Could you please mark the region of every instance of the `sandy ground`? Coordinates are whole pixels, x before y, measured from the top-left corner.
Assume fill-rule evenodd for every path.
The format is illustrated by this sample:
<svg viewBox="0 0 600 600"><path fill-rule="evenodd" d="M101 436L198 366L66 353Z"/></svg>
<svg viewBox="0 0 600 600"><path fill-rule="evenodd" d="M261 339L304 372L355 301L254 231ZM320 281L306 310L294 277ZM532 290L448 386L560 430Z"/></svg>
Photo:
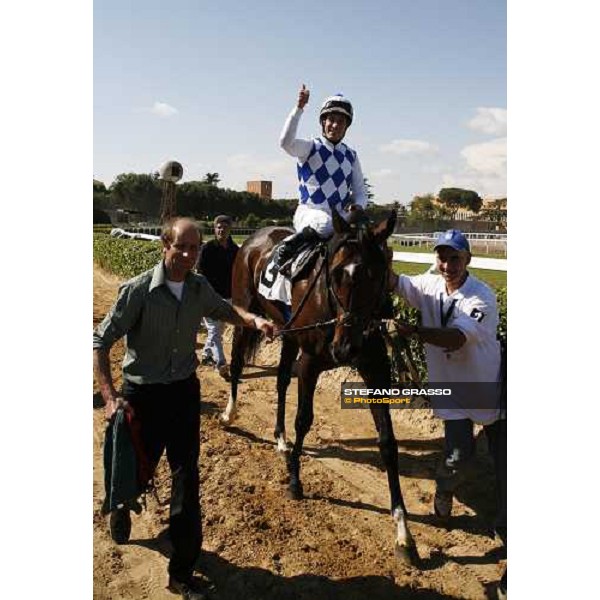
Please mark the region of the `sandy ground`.
<svg viewBox="0 0 600 600"><path fill-rule="evenodd" d="M322 374L317 388L314 425L306 440L302 471L306 499L300 502L286 499L286 465L274 447L275 381L278 345L263 346L253 366L247 368L240 386L239 418L232 429L224 430L217 419L228 398L228 384L207 366L197 369L202 387L201 455L200 462L204 539L200 568L215 583L217 599L384 600L398 598L440 599L444 598L487 599L501 574L505 555L500 543L489 536L489 526L494 511L493 477L483 438L478 441L477 466L472 483L461 490L448 528L440 527L430 515L436 459L442 443L440 424L426 411L394 411L395 434L398 440L402 491L410 514L409 522L421 559L418 568L400 565L393 553L394 526L389 511L389 497L385 474L381 469L374 426L368 411L347 411L339 409L339 381L357 379L348 368ZM168 467L163 459L157 473L157 495L147 497L147 507L140 516L134 514L131 541L119 547L109 537L107 520L99 514L103 495L102 447L104 434L102 402L94 386L93 403L94 435L94 599L99 600L133 599L170 600L177 597L165 589L170 545L167 533L170 488ZM102 319L115 298L120 280L94 267L94 326ZM292 441L297 395L295 378L288 391L287 432ZM120 342L112 351L111 362L115 379L120 385L120 364L124 348ZM198 335L198 353L204 336Z"/></svg>

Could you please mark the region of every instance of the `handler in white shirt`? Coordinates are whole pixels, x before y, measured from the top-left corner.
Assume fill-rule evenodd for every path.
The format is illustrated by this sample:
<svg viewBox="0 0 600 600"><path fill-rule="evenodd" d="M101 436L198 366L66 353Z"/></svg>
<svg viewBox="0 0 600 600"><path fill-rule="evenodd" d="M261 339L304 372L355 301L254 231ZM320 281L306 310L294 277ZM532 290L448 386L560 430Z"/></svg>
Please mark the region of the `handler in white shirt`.
<svg viewBox="0 0 600 600"><path fill-rule="evenodd" d="M443 520L451 515L454 492L466 475L465 467L474 454L473 423L483 424L495 465L499 511L496 523L496 531L506 544L506 419L500 405L499 385L501 364L501 348L496 336L498 313L495 295L491 289L468 272L467 267L471 259L470 247L467 239L460 231L451 229L440 236L434 248L438 274L430 273L412 277L390 273L390 287L411 305L421 311L422 327L404 325L404 335L418 335L424 343L430 383L477 383L477 389L485 390L487 398L481 398L481 407L474 407L472 402L461 403L460 398L450 404L444 396L437 405L433 401L434 415L444 420L445 432L445 454L436 476L436 492L434 500L434 513Z"/></svg>

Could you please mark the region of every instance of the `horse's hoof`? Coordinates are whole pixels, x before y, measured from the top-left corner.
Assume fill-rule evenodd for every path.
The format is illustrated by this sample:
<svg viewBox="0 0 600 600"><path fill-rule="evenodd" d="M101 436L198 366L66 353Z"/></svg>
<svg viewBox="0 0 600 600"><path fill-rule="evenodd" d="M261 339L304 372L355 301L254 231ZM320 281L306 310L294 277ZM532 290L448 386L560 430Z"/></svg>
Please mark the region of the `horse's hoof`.
<svg viewBox="0 0 600 600"><path fill-rule="evenodd" d="M285 457L289 454L290 450L290 449L287 444L284 440L277 440L276 449L278 453L284 457Z"/></svg>
<svg viewBox="0 0 600 600"><path fill-rule="evenodd" d="M396 542L394 551L396 557L402 564L415 567L419 564L420 558L417 550L414 544L402 546Z"/></svg>
<svg viewBox="0 0 600 600"><path fill-rule="evenodd" d="M301 500L304 498L303 491L301 484L296 485L290 484L288 488L287 495L288 498L294 500Z"/></svg>
<svg viewBox="0 0 600 600"><path fill-rule="evenodd" d="M222 414L220 418L220 422L222 426L227 427L228 427L232 426L235 420L235 415L228 415Z"/></svg>

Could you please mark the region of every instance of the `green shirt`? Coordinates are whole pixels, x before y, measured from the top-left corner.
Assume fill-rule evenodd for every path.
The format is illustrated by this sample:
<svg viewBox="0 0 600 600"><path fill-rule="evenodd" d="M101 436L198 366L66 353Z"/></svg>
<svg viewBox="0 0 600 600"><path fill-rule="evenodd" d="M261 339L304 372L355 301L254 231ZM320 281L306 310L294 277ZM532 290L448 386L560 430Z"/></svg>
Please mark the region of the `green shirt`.
<svg viewBox="0 0 600 600"><path fill-rule="evenodd" d="M198 364L196 353L196 337L202 318L206 316L214 319L230 321L236 314L232 307L215 292L204 276L190 272L184 282L181 301L177 300L166 285L166 274L163 261L153 268L124 283L120 288L117 300L104 319L94 332L93 349L104 349L108 351L117 340L125 335L126 351L123 362L123 377L135 384L169 383L187 378L195 371Z"/></svg>

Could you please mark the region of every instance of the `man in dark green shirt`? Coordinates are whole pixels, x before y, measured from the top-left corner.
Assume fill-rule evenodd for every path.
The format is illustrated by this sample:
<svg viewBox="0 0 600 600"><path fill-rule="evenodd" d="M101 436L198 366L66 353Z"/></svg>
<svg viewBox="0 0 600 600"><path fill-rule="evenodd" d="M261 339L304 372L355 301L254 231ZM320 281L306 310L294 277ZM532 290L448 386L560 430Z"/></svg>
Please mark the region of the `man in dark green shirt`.
<svg viewBox="0 0 600 600"><path fill-rule="evenodd" d="M202 542L198 468L200 411L200 386L197 378L196 333L202 318L208 317L260 330L271 339L273 335L273 323L229 304L218 295L203 276L192 272L197 260L201 237L194 221L177 217L166 225L162 235L163 260L152 269L126 282L121 286L116 302L94 333L94 370L105 405L105 417L110 420L119 406L123 407L139 425L145 454L154 469L165 448L172 474L172 486L169 531L174 550L169 563L169 588L190 600L196 600L203 597L192 575ZM123 363L123 380L122 395L115 390L110 370L109 352L113 344L124 335L126 339L126 352ZM122 543L127 540L131 524L129 510L124 507L111 515L111 523L115 540ZM127 533L115 536L115 531Z"/></svg>

